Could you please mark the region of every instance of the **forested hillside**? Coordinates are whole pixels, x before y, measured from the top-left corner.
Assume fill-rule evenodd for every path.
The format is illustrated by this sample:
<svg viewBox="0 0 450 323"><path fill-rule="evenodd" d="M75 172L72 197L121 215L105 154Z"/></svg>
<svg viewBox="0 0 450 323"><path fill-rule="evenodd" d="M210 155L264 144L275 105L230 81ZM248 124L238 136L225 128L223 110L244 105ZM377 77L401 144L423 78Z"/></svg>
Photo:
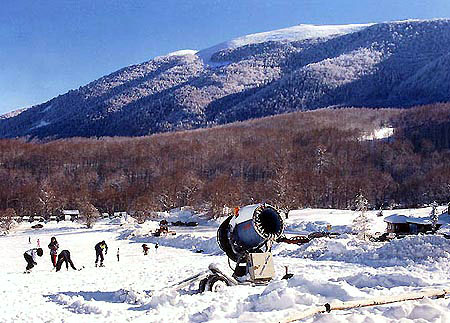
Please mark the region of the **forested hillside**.
<svg viewBox="0 0 450 323"><path fill-rule="evenodd" d="M0 140L0 209L12 208L19 214L52 214L64 208L83 208L94 206L105 212L124 210L146 214L154 211L189 205L199 209L208 207L215 216L226 206L235 206L258 201L267 201L284 208L321 207L352 208L356 195L362 193L369 201L371 207L412 206L433 202L447 202L450 195L450 104L438 104L405 110L391 109L328 109L306 112L297 112L208 129L162 134L138 138L64 139L45 143L6 139ZM384 127L394 127L394 134L388 138L368 140L372 132Z"/></svg>
<svg viewBox="0 0 450 323"><path fill-rule="evenodd" d="M155 58L147 62L125 68L29 109L0 118L0 138L50 138L120 136L142 136L157 133L208 127L220 124L296 111L302 111L328 107L402 107L450 101L449 57L450 49L450 19L391 22L368 25L323 26L301 25L277 31L245 36L199 51L184 51Z"/></svg>

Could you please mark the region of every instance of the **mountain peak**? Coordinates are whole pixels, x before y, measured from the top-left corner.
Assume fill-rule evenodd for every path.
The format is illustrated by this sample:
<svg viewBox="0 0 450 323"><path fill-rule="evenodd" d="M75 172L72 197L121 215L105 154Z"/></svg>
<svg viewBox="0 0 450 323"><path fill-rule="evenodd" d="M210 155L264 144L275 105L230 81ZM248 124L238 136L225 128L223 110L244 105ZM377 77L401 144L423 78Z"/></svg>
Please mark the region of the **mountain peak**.
<svg viewBox="0 0 450 323"><path fill-rule="evenodd" d="M431 20L410 20L371 24L337 25L302 25L239 37L200 51L188 50L177 51L140 64L127 67L16 115L0 119L0 137L26 136L44 138L57 138L77 136L139 136L160 132L191 129L300 110L308 110L332 106L375 107L407 107L450 100L450 19L435 19Z"/></svg>
<svg viewBox="0 0 450 323"><path fill-rule="evenodd" d="M211 62L211 56L216 52L228 49L233 49L244 46L272 41L283 41L287 42L292 41L298 41L315 38L336 36L358 31L373 24L359 24L337 25L323 25L301 24L296 26L270 31L246 35L218 44L198 52L198 56L202 58L205 63L210 64Z"/></svg>

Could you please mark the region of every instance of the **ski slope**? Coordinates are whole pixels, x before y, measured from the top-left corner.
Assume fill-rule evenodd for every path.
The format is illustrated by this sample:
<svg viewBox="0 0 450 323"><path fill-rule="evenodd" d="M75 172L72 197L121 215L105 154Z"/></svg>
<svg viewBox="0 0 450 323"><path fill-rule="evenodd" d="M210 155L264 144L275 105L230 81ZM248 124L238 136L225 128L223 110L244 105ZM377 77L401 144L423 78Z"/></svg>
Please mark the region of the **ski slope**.
<svg viewBox="0 0 450 323"><path fill-rule="evenodd" d="M0 237L2 252L0 259L0 295L2 302L0 309L0 322L266 322L277 322L325 303L340 301L345 302L410 293L429 288L450 288L450 241L440 236L413 236L388 243L364 242L347 233L351 230L351 222L358 214L352 211L307 209L290 212L286 229L288 235L325 230L328 224L332 225L331 231L342 233L337 239L321 238L300 246L283 244L276 245L273 250L277 276L268 286L242 286L228 287L218 293L206 292L202 294L195 293L196 285L181 291L172 290L169 286L206 269L213 262L230 274L226 258L215 242L216 229L221 220L208 222L194 216L189 211L178 211L165 215L169 221L189 219L200 222L198 227L173 227L178 235L167 237L151 237L148 232L157 227L157 221L149 221L138 225L131 219L102 220L91 229L86 229L80 224L70 222L48 223L41 229L31 229L29 223L22 223L8 235ZM302 322L436 322L450 322L450 299L426 299L319 314L306 318ZM69 249L76 268L86 267L79 271L64 268L59 272L53 272L47 245L53 235L58 239L60 250ZM23 274L26 263L22 253L35 245L38 238L44 250L44 255L30 274ZM109 247L104 268L94 268L95 253L93 245L104 239ZM430 209L385 211L384 216L395 214L426 216ZM376 217L375 212L368 212L373 221L372 231L384 230L383 217ZM295 277L287 281L282 279L285 265ZM144 242L150 246L149 255L144 257L141 246ZM120 261L115 257L119 247ZM156 252L154 246L156 242L160 246Z"/></svg>

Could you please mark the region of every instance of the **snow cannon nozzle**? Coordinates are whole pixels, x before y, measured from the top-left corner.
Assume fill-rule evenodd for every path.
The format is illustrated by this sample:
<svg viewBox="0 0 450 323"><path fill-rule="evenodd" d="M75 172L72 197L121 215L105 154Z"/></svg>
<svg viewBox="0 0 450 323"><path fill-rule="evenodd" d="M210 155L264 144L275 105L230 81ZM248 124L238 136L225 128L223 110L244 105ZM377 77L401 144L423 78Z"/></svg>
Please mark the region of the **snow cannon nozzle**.
<svg viewBox="0 0 450 323"><path fill-rule="evenodd" d="M230 259L236 262L245 254L251 252L261 252L268 242L273 242L279 238L283 233L284 229L284 221L280 212L273 206L266 204L255 204L242 207L237 210L236 214L229 217L219 226L217 237L218 243L220 247L227 255Z"/></svg>

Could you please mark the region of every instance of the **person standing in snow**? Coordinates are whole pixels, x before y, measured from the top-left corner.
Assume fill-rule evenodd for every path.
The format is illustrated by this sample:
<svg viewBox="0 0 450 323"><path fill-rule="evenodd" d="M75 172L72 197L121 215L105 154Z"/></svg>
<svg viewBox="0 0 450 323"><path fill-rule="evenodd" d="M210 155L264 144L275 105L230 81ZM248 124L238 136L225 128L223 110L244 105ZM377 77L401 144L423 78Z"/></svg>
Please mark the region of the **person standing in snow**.
<svg viewBox="0 0 450 323"><path fill-rule="evenodd" d="M63 263L64 261L66 265L66 269L68 270L68 266L70 263L71 268L75 270L77 270L73 263L71 259L70 252L67 250L63 250L58 256L58 260L56 264L56 270L57 272L60 270Z"/></svg>
<svg viewBox="0 0 450 323"><path fill-rule="evenodd" d="M31 243L31 237L29 235L29 239L28 240L30 245Z"/></svg>
<svg viewBox="0 0 450 323"><path fill-rule="evenodd" d="M103 261L104 261L103 249L104 251L105 249L105 256L107 253L108 248L106 242L103 240L95 245L96 256L95 265L97 267L98 260L100 259L100 263L99 265L100 267L104 267Z"/></svg>
<svg viewBox="0 0 450 323"><path fill-rule="evenodd" d="M148 248L147 244L143 244L142 246L144 255L148 255L148 254L149 246Z"/></svg>
<svg viewBox="0 0 450 323"><path fill-rule="evenodd" d="M37 247L40 248L40 240L38 237L37 242Z"/></svg>
<svg viewBox="0 0 450 323"><path fill-rule="evenodd" d="M57 260L56 262L59 245L55 237L53 237L52 236L51 241L48 246L48 247L50 250L50 254L52 263L54 268L56 267Z"/></svg>
<svg viewBox="0 0 450 323"><path fill-rule="evenodd" d="M119 263L119 257L120 259L119 252L119 247L117 250L117 260Z"/></svg>
<svg viewBox="0 0 450 323"><path fill-rule="evenodd" d="M36 262L36 258L37 256L41 257L43 255L43 251L42 248L33 248L28 250L24 253L24 257L27 263L27 265L25 273L29 273L34 266L38 264Z"/></svg>
<svg viewBox="0 0 450 323"><path fill-rule="evenodd" d="M157 242L155 245L155 251L156 253L159 247L159 245Z"/></svg>

